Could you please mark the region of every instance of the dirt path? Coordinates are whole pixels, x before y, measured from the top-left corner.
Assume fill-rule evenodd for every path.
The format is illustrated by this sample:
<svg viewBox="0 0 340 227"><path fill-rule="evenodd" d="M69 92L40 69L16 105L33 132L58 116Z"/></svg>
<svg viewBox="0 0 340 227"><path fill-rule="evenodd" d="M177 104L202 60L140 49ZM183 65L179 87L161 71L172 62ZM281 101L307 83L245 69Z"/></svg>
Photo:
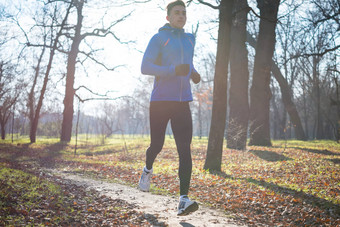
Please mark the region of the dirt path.
<svg viewBox="0 0 340 227"><path fill-rule="evenodd" d="M138 208L136 210L143 212L147 215L150 215L156 217L159 223L165 223L170 226L183 226L187 227L196 226L205 226L209 227L214 226L232 227L241 226L234 223L233 220L229 219L221 212L215 209L208 208L200 204L199 210L192 214L187 216L178 217L177 212L178 198L151 194L152 193L142 192L135 188L132 188L124 185L113 183L109 183L98 180L95 180L78 175L71 174L63 172L57 172L53 171L53 173L78 185L86 186L89 190L93 189L104 195L112 198L113 199L121 199L131 204L135 204Z"/></svg>

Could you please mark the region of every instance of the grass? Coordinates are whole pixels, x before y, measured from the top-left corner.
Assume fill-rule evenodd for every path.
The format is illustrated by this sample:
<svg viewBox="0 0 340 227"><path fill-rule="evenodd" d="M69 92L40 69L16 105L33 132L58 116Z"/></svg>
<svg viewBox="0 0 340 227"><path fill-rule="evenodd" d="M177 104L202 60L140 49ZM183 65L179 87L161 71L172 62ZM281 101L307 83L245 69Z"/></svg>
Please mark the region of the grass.
<svg viewBox="0 0 340 227"><path fill-rule="evenodd" d="M265 224L270 225L321 225L328 226L340 224L340 177L339 173L340 145L333 141L272 141L273 147L265 147L249 146L247 151L224 149L223 154L222 172L213 174L203 170L208 140L194 138L192 144L193 170L190 196L211 206L223 209L226 213L251 225ZM138 182L139 174L145 163L145 151L149 144L148 137L127 136L123 138L118 136L104 140L106 144L101 144L97 138L84 139L83 135L78 142L77 155L74 155L74 143L73 139L68 145L59 144L57 139L38 138L36 144L29 144L24 139L12 146L6 141L1 146L7 146L8 152L0 152L0 158L23 163L32 162L32 152L45 160L54 167L77 173L83 173L109 181L119 182L135 187ZM152 193L178 196L179 189L178 178L178 156L173 138L167 137L162 151L157 158L154 167L153 185L151 189ZM20 155L12 153L19 147L22 149Z"/></svg>
<svg viewBox="0 0 340 227"><path fill-rule="evenodd" d="M71 183L63 180L55 176L46 175L44 170L39 169L37 165L39 162L39 157L35 156L35 161L30 160L21 156L19 159L12 158L6 160L1 158L0 165L0 225L3 226L105 226L150 226L154 224L158 226L165 226L165 223L158 223L157 218L147 216L143 213L136 210L136 206L128 203L122 200L114 200L99 193ZM9 151L2 146L0 146L1 153ZM15 157L20 157L16 153ZM32 153L26 155L32 155Z"/></svg>
<svg viewBox="0 0 340 227"><path fill-rule="evenodd" d="M25 223L29 225L34 225L34 219L30 220L26 220L29 213L38 212L37 210L46 205L51 206L55 206L58 210L64 205L64 196L59 186L48 181L40 179L38 177L20 170L12 169L1 165L0 168L1 193L0 206L0 210L1 216L0 221L9 225L16 225L21 223ZM55 216L51 213L45 216L45 224L51 221L56 224L60 223L59 217Z"/></svg>

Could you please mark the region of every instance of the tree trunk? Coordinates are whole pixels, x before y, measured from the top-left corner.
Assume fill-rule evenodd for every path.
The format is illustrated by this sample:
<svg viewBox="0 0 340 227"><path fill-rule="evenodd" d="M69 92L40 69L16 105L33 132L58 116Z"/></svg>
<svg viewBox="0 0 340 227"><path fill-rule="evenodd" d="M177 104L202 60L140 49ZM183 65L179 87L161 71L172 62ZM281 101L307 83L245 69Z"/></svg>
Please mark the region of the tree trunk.
<svg viewBox="0 0 340 227"><path fill-rule="evenodd" d="M244 150L246 147L249 113L248 92L249 71L248 70L248 52L246 46L246 38L247 34L246 30L247 20L247 15L249 11L247 0L240 0L235 2L235 11L238 12L235 17L233 23L231 35L230 65L230 77L229 118L227 141L227 148Z"/></svg>
<svg viewBox="0 0 340 227"><path fill-rule="evenodd" d="M39 57L37 65L35 69L35 75L33 81L33 83L28 96L28 105L29 111L30 131L30 139L31 143L35 143L36 141L36 136L37 126L35 122L35 114L36 112L34 106L35 99L34 97L35 89L40 72L40 65L42 61L46 49L47 48L43 47L42 51ZM44 43L46 40L47 39L44 39Z"/></svg>
<svg viewBox="0 0 340 227"><path fill-rule="evenodd" d="M53 40L53 45L50 52L49 60L45 74L44 79L43 85L41 89L39 100L35 111L33 120L31 124L30 135L30 139L31 143L35 143L36 141L36 132L38 127L38 123L40 115L40 111L42 107L44 96L46 91L47 85L49 78L49 74L52 67L52 62L54 57L55 51L57 48L58 42L63 30L67 20L70 10L72 6L72 0L67 11L64 19L62 23L54 41Z"/></svg>
<svg viewBox="0 0 340 227"><path fill-rule="evenodd" d="M271 100L271 104L273 109L273 113L275 117L272 118L272 137L274 140L280 138L278 132L280 132L280 116L279 109L277 105L276 99L274 97L276 97L276 90L274 87L273 91L273 98Z"/></svg>
<svg viewBox="0 0 340 227"><path fill-rule="evenodd" d="M77 1L76 5L77 11L77 24L75 29L75 33L72 44L70 52L68 56L67 69L66 83L64 103L63 119L62 124L61 136L60 140L63 141L68 142L71 140L74 109L73 110L74 96L75 93L74 86L76 63L77 56L79 52L79 47L81 40L81 30L83 18L82 13L83 5L85 0L80 0L82 1Z"/></svg>
<svg viewBox="0 0 340 227"><path fill-rule="evenodd" d="M1 128L1 139L4 140L5 140L6 131L5 130L5 124L0 124Z"/></svg>
<svg viewBox="0 0 340 227"><path fill-rule="evenodd" d="M335 77L333 78L336 86L336 97L334 106L335 105L337 109L337 125L336 138L337 142L339 142L340 144L340 99L339 84L338 79L339 78Z"/></svg>
<svg viewBox="0 0 340 227"><path fill-rule="evenodd" d="M6 118L7 112L7 107L6 109L4 108L5 109L0 109L0 121L1 135L1 139L4 140L5 140L6 134L6 126L7 122Z"/></svg>
<svg viewBox="0 0 340 227"><path fill-rule="evenodd" d="M321 106L321 99L320 88L318 70L319 72L318 68L320 60L319 57L315 56L313 56L313 85L314 101L316 105L316 139L324 139L324 132L322 115Z"/></svg>
<svg viewBox="0 0 340 227"><path fill-rule="evenodd" d="M6 126L11 114L10 110L15 103L16 103L17 99L17 97L12 100L8 102L2 106L0 109L0 120L1 136L2 140L4 140L6 136Z"/></svg>
<svg viewBox="0 0 340 227"><path fill-rule="evenodd" d="M307 89L303 89L303 105L304 119L304 123L306 135L306 139L310 138L309 137L308 130L309 132L308 128L309 128L308 122L309 120L307 108L307 97L306 90ZM303 87L303 88L307 87L306 86L305 76L303 76L303 81L302 79Z"/></svg>
<svg viewBox="0 0 340 227"><path fill-rule="evenodd" d="M292 98L290 90L287 82L283 75L281 74L280 70L276 64L272 60L272 71L275 78L279 84L281 89L282 96L282 100L287 111L295 131L296 137L299 140L306 140L306 138L302 125L301 120L295 105L292 100Z"/></svg>
<svg viewBox="0 0 340 227"><path fill-rule="evenodd" d="M36 132L38 127L38 123L40 116L40 112L42 107L44 96L46 91L47 85L49 78L49 74L52 67L52 62L54 57L55 51L57 47L58 40L60 36L57 36L54 42L55 42L54 45L51 50L50 55L49 61L45 74L43 85L41 89L39 100L37 104L37 105L34 116L30 131L30 139L31 143L35 143L36 141Z"/></svg>
<svg viewBox="0 0 340 227"><path fill-rule="evenodd" d="M203 123L202 118L202 110L201 101L200 99L198 106L199 104L198 109L198 116L199 132L199 139L202 139L202 130L203 132L202 127L202 121Z"/></svg>
<svg viewBox="0 0 340 227"><path fill-rule="evenodd" d="M207 153L204 168L205 170L216 171L221 171L221 167L223 143L224 133L226 120L227 100L227 91L228 69L230 45L230 40L232 16L233 0L221 0L219 8L219 25L217 49L214 82L212 116L209 136Z"/></svg>
<svg viewBox="0 0 340 227"><path fill-rule="evenodd" d="M271 94L270 85L272 58L275 46L275 30L277 19L278 8L280 0L267 1L261 0L257 0L258 6L261 15L258 41L256 47L252 85L250 92L250 138L249 145L267 146L271 146L269 116L269 110Z"/></svg>
<svg viewBox="0 0 340 227"><path fill-rule="evenodd" d="M279 122L279 139L287 139L286 135L287 127L287 113L286 109L283 109L282 112L282 118ZM283 96L282 99L283 100L284 100ZM275 117L276 119L276 116Z"/></svg>
<svg viewBox="0 0 340 227"><path fill-rule="evenodd" d="M275 63L272 59L272 62L271 69L275 78L279 84L281 90L283 103L289 115L294 127L297 139L302 140L306 140L307 138L305 134L302 126L301 119L297 111L297 109L293 101L291 96L290 89L286 80L282 74L279 68ZM255 48L256 46L256 41L248 32L247 35L247 41L251 46ZM285 119L285 116L283 116L283 119ZM283 121L286 122L286 120Z"/></svg>

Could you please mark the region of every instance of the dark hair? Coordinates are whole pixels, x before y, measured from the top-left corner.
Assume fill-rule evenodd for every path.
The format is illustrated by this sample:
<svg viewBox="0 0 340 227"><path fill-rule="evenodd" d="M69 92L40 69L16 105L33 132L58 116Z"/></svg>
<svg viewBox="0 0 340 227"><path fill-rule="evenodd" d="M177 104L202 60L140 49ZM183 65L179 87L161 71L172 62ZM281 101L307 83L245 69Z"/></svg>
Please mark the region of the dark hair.
<svg viewBox="0 0 340 227"><path fill-rule="evenodd" d="M169 17L172 8L177 5L178 5L186 7L185 4L182 0L178 0L174 1L168 4L167 7L167 14Z"/></svg>

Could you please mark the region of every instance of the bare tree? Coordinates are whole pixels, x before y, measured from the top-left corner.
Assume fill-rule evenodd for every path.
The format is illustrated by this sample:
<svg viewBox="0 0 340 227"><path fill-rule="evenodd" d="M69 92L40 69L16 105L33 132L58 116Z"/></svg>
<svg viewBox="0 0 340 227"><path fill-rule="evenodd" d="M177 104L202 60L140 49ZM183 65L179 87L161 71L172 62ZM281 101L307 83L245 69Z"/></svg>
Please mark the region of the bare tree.
<svg viewBox="0 0 340 227"><path fill-rule="evenodd" d="M198 130L195 134L198 134L200 140L205 134L206 136L209 128L209 124L211 117L212 91L212 87L208 86L202 86L202 83L201 85L198 89L194 91L195 101L195 108L192 109L195 110L196 108L197 120L194 120L194 124L196 122Z"/></svg>
<svg viewBox="0 0 340 227"><path fill-rule="evenodd" d="M115 70L116 67L110 68L104 64L93 57L91 53L87 53L79 49L81 42L83 41L88 37L105 37L111 35L119 42L122 42L116 35L113 31L113 28L118 24L126 19L132 13L128 13L128 14L113 22L107 27L100 28L96 28L89 32L82 33L83 23L83 11L86 0L76 0L74 4L75 4L77 16L77 21L73 31L73 27L70 27L70 29L66 34L67 37L70 38L72 43L70 51L68 52L67 69L66 82L64 104L63 119L62 126L62 130L60 140L67 142L71 140L72 130L73 117L74 111L73 107L75 91L74 87L76 70L76 66L78 55L81 53L86 55L86 57L92 60L96 63L104 67L108 70Z"/></svg>
<svg viewBox="0 0 340 227"><path fill-rule="evenodd" d="M103 112L100 118L100 120L102 124L102 133L106 139L107 138L116 132L123 130L120 127L119 121L120 121L118 112L116 106L110 103L106 102L104 102L104 103L102 106L102 112Z"/></svg>
<svg viewBox="0 0 340 227"><path fill-rule="evenodd" d="M271 95L270 87L271 67L271 63L275 45L275 29L277 21L277 15L280 0L267 1L261 0L257 0L258 7L260 10L260 16L261 16L259 28L259 34L256 49L252 84L250 92L250 138L249 145L271 146L269 121L269 107Z"/></svg>
<svg viewBox="0 0 340 227"><path fill-rule="evenodd" d="M321 61L328 53L332 54L333 52L337 55L340 45L336 40L339 40L340 21L339 17L340 13L340 2L335 0L328 0L320 2L313 0L312 3L314 8L310 10L310 20L313 26L313 31L315 31L312 35L314 36L313 40L315 45L313 49L311 50L312 54L308 54L313 58L313 72L312 74L314 101L316 105L317 113L316 120L317 118L317 123L316 138L321 140L324 136L323 119L322 114L324 116L321 104L322 102L321 97L319 72L318 68ZM335 66L331 66L332 72L335 76L334 77L334 81L337 90L338 83L337 83L339 75L340 74L336 67L336 62ZM338 132L340 127L339 114L338 115L338 123L337 121ZM339 103L336 103L338 111L340 108ZM334 58L335 62L337 61L337 57Z"/></svg>
<svg viewBox="0 0 340 227"><path fill-rule="evenodd" d="M340 79L336 77L333 77L335 85L335 97L333 100L331 97L331 106L336 106L337 108L337 125L336 138L339 143L340 141Z"/></svg>
<svg viewBox="0 0 340 227"><path fill-rule="evenodd" d="M15 79L14 71L13 67L10 63L1 61L0 64L0 119L1 137L4 141L6 134L6 125L10 117L13 113L12 108L17 102L19 98L21 91L24 86L23 82Z"/></svg>
<svg viewBox="0 0 340 227"><path fill-rule="evenodd" d="M193 115L197 117L193 117L193 131L194 135L199 136L200 140L203 136L207 136L209 131L210 125L213 94L213 80L214 72L216 61L215 54L208 52L206 56L200 59L201 69L201 83L200 83L193 87L193 92L194 102L191 104ZM204 53L203 46L202 49L198 49L197 53Z"/></svg>
<svg viewBox="0 0 340 227"><path fill-rule="evenodd" d="M249 112L248 93L248 83L249 79L248 62L248 53L246 45L246 40L247 34L246 30L247 24L247 16L250 9L246 0L240 0L235 2L234 7L235 16L233 20L230 63L230 74L229 109L229 118L227 140L227 147L229 148L243 150L246 148L248 125Z"/></svg>
<svg viewBox="0 0 340 227"><path fill-rule="evenodd" d="M39 76L41 72L41 63L46 49L45 44L46 46L46 37L45 35L44 42L44 47L42 47L41 53L38 59L37 64L34 70L35 70L35 72L30 91L28 95L27 106L28 106L29 116L28 116L30 123L30 130L31 128L30 135L30 139L32 143L35 142L36 138L36 131L38 127L37 124L35 127L34 125L36 113L35 102L35 96L36 88L38 81ZM40 111L39 114L40 116Z"/></svg>
<svg viewBox="0 0 340 227"><path fill-rule="evenodd" d="M304 131L302 125L301 120L297 111L297 109L293 101L292 100L291 90L288 85L287 80L285 79L276 63L272 60L271 62L272 62L271 70L275 78L279 84L281 90L282 98L284 104L287 112L289 113L290 117L295 129L296 133L297 139L304 140L306 139ZM248 32L247 37L247 41L251 46L255 48L256 46L256 41Z"/></svg>
<svg viewBox="0 0 340 227"><path fill-rule="evenodd" d="M204 166L204 169L212 171L221 171L222 154L225 126L226 122L227 100L227 89L230 43L232 16L232 12L234 1L232 0L221 0L219 7L218 5L219 15L219 25L217 47L216 61L214 83L213 97L212 116L208 144L207 154Z"/></svg>
<svg viewBox="0 0 340 227"><path fill-rule="evenodd" d="M292 59L299 58L300 69L302 70L303 74L302 82L305 84L304 88L307 94L310 98L312 102L312 108L310 114L310 119L314 119L314 122L308 122L314 125L311 133L309 133L312 138L323 139L327 135L325 132L325 128L330 122L330 111L327 111L327 104L330 101L323 98L328 91L323 88L327 82L327 78L333 74L334 76L339 75L336 68L338 51L336 47L337 39L339 38L338 29L338 25L331 20L326 20L322 22L314 23L315 18L322 18L322 12L311 10L308 15L308 21L304 20L305 26L302 30L302 36L300 48L296 54L292 56ZM326 70L325 70L325 65L329 65Z"/></svg>
<svg viewBox="0 0 340 227"><path fill-rule="evenodd" d="M64 106L63 117L61 137L61 141L70 141L72 132L72 124L74 111L73 107L74 97L74 85L75 69L77 56L79 52L79 47L81 40L81 30L83 18L82 12L84 3L84 0L79 0L81 1L75 0L75 5L77 13L77 23L75 27L75 33L73 38L72 36L72 44L71 49L68 55L67 66L66 86L65 91Z"/></svg>
<svg viewBox="0 0 340 227"><path fill-rule="evenodd" d="M50 49L49 58L45 73L44 72L44 77L43 84L41 89L39 98L34 112L31 109L30 114L31 123L30 130L30 141L33 143L37 142L36 141L36 133L37 131L40 114L41 109L43 104L43 102L49 79L50 72L52 68L52 63L59 44L59 39L62 35L63 30L66 25L67 19L68 17L73 4L72 0L68 7L63 20L61 24L60 25L59 30L56 34L54 38L51 39L49 47L51 47ZM46 45L44 43L42 53L39 58L38 61L36 69L36 73L35 78L38 76L40 67L40 62L42 59L42 54L43 56L45 50L44 49ZM31 96L32 92L34 91L35 84L33 84L32 87L33 91L31 90L29 100L29 102L33 101ZM29 43L28 42L28 46L34 46L33 44ZM32 103L29 103L30 108L32 108ZM55 26L52 24L50 26L53 28ZM54 21L51 23L54 23L55 20L51 20ZM55 13L54 16L56 15Z"/></svg>

